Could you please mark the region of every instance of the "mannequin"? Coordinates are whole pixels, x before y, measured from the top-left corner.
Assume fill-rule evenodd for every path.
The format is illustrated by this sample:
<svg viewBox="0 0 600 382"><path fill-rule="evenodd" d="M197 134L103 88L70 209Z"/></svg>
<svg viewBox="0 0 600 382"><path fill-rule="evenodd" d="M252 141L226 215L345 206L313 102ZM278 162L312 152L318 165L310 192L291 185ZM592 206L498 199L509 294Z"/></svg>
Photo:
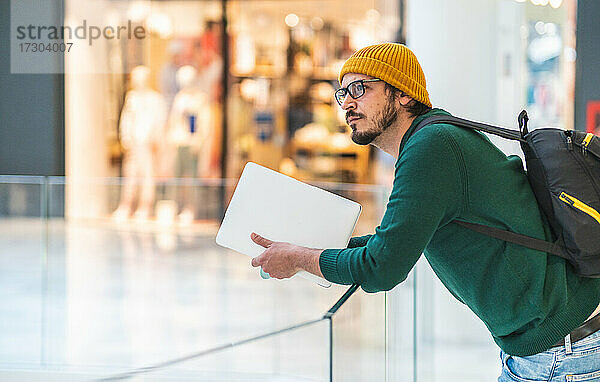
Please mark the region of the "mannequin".
<svg viewBox="0 0 600 382"><path fill-rule="evenodd" d="M134 215L136 219L146 219L150 217L154 199L155 182L154 177L154 150L162 135L166 118L166 108L165 101L159 93L151 89L149 85L150 70L144 66L138 66L131 71L131 89L127 92L120 122L120 139L125 151L123 166L123 175L125 179L119 206L113 214L114 219L120 220L129 217L133 210L137 190L139 189L139 195Z"/></svg>
<svg viewBox="0 0 600 382"><path fill-rule="evenodd" d="M169 118L169 135L170 141L176 149L176 167L175 176L181 178L195 178L206 173L209 162L208 138L212 124L212 117L209 96L197 84L197 72L194 67L187 65L177 70L176 77L178 86L180 90L175 97ZM181 203L182 210L179 216L180 222L191 223L194 219L194 205L191 186L183 184L180 188L179 199Z"/></svg>

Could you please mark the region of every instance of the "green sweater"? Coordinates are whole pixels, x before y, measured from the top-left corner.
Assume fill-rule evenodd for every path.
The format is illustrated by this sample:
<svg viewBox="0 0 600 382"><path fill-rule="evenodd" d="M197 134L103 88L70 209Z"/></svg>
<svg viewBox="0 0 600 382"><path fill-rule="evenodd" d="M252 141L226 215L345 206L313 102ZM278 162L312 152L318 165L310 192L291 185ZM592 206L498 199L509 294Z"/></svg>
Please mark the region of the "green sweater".
<svg viewBox="0 0 600 382"><path fill-rule="evenodd" d="M574 274L572 267L561 258L482 235L452 223L454 219L489 225L546 240L553 240L550 228L540 211L518 155L507 157L482 134L476 131L445 124L430 125L413 134L416 125L426 116L448 113L438 108L415 119L400 145L400 154L395 166L394 184L383 219L373 235L353 238L347 249L327 249L320 255L320 269L327 280L340 284L359 284L367 292L387 291L403 281L423 253L440 280L457 299L467 305L485 324L496 342L506 353L519 356L530 355L544 351L585 321L600 302L600 279L581 278Z"/></svg>

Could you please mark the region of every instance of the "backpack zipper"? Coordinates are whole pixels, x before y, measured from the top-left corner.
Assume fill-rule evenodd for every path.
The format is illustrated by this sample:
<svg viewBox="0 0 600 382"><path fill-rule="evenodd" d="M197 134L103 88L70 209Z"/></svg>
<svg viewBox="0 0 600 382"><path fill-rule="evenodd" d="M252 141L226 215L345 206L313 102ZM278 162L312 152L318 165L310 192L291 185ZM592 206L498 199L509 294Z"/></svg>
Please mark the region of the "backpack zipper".
<svg viewBox="0 0 600 382"><path fill-rule="evenodd" d="M591 141L594 136L592 133L587 133L583 141L582 142L582 151L583 155L586 155L587 153L587 148Z"/></svg>
<svg viewBox="0 0 600 382"><path fill-rule="evenodd" d="M572 139L571 134L572 136L572 131L568 130L565 131L567 146L568 150L571 151L573 150L573 146Z"/></svg>
<svg viewBox="0 0 600 382"><path fill-rule="evenodd" d="M593 208L584 203L570 195L566 194L565 192L561 192L559 199L572 207L581 211L585 213L593 218L600 224L600 213Z"/></svg>
<svg viewBox="0 0 600 382"><path fill-rule="evenodd" d="M592 187L596 193L597 196L600 197L600 188L596 184L596 182L585 163L582 163L582 158L579 158L577 154L573 152L573 143L572 138L573 130L567 130L565 131L567 146L568 150L572 152L570 153L583 169L586 173L590 180ZM589 133L584 140L588 139L588 142L584 144L587 147L594 135ZM588 138L587 136L592 135ZM582 150L584 150L583 147L582 145ZM585 156L585 151L584 154Z"/></svg>

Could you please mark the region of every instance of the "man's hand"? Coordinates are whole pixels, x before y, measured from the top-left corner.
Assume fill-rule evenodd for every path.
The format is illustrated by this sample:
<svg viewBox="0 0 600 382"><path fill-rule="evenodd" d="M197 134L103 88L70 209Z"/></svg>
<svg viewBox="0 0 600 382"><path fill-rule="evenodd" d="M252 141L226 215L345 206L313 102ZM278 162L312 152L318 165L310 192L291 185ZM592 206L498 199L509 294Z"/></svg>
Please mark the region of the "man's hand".
<svg viewBox="0 0 600 382"><path fill-rule="evenodd" d="M252 267L262 267L263 271L267 273L272 277L279 279L287 278L291 277L301 270L305 270L318 276L323 277L319 267L319 256L323 250L307 248L284 242L275 242L265 238L255 233L251 233L251 238L254 242L267 249L262 254L257 257L252 259Z"/></svg>

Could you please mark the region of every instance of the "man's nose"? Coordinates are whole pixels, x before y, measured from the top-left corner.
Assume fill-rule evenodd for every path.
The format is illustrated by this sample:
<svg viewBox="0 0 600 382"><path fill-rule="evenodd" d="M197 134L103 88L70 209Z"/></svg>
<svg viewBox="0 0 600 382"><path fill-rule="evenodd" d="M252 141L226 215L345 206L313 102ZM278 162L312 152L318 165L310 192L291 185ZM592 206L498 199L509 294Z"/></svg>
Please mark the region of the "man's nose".
<svg viewBox="0 0 600 382"><path fill-rule="evenodd" d="M356 103L354 99L348 94L347 93L343 101L341 107L343 110L352 110L356 109Z"/></svg>

